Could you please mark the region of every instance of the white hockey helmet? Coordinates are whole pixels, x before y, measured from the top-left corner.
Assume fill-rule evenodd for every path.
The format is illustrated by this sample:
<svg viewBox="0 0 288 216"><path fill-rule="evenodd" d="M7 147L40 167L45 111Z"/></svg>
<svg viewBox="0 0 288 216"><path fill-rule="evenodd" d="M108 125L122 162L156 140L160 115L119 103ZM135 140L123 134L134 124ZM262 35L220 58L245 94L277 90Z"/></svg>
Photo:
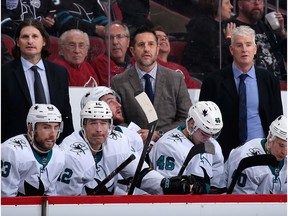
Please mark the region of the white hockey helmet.
<svg viewBox="0 0 288 216"><path fill-rule="evenodd" d="M222 117L222 116L221 112L219 108L214 102L210 101L199 101L190 107L188 114L188 118L186 120L186 127L188 131L189 135L192 135L198 128L207 134L208 134L216 138L218 137L223 126ZM188 122L192 119L194 120L194 124L191 132L188 128Z"/></svg>
<svg viewBox="0 0 288 216"><path fill-rule="evenodd" d="M288 140L287 135L287 118L283 115L281 115L275 119L270 125L269 129L272 136L275 136L286 141Z"/></svg>
<svg viewBox="0 0 288 216"><path fill-rule="evenodd" d="M42 123L48 122L46 123L53 122L60 123L60 132L62 132L63 126L63 124L61 114L57 108L54 105L50 104L36 104L32 105L28 113L26 121L27 125L29 124L33 124L32 125L33 132L35 129L35 124L37 123L44 122Z"/></svg>
<svg viewBox="0 0 288 216"><path fill-rule="evenodd" d="M104 86L98 86L93 88L83 96L80 103L81 109L83 109L83 108L87 102L92 100L93 101L100 101L100 98L105 95L110 94L115 95L117 99L120 103L120 98L118 94L115 91L108 87Z"/></svg>
<svg viewBox="0 0 288 216"><path fill-rule="evenodd" d="M83 130L83 125L84 119L106 119L110 120L111 124L112 125L113 125L112 112L109 107L107 103L103 101L87 101L87 102L80 112L81 122L81 127Z"/></svg>

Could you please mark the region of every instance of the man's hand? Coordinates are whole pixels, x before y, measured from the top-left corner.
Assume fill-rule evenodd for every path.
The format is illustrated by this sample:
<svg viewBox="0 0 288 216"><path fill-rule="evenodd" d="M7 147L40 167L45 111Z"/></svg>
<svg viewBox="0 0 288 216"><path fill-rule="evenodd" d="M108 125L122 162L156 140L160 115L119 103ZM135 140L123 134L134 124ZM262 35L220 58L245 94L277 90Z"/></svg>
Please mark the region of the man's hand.
<svg viewBox="0 0 288 216"><path fill-rule="evenodd" d="M138 135L139 133L142 139L144 143L145 142L148 136L149 130L147 129L141 129L137 131ZM159 133L158 131L154 131L153 135L151 140L155 142L160 138Z"/></svg>

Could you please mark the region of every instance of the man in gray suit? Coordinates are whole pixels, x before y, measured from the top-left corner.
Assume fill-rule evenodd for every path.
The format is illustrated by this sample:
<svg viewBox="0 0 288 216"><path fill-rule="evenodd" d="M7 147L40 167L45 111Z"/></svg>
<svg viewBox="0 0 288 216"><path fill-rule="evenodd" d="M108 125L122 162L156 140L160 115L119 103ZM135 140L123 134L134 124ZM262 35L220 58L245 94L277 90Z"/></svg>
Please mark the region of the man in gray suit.
<svg viewBox="0 0 288 216"><path fill-rule="evenodd" d="M156 130L153 135L152 140L156 142L163 133L185 122L191 102L186 85L181 74L157 64L156 61L159 49L156 35L154 31L144 27L137 29L133 38L130 50L136 61L135 65L121 74L114 76L111 83L111 87L120 95L122 101L122 105L125 117L126 123L134 122L142 129L137 132L141 134L143 141L146 140L148 133L148 123L145 115L135 98L135 94L139 93L147 89L147 82L151 83L152 91L152 98L150 98L158 115L158 124ZM143 77L147 74L151 75L148 79Z"/></svg>

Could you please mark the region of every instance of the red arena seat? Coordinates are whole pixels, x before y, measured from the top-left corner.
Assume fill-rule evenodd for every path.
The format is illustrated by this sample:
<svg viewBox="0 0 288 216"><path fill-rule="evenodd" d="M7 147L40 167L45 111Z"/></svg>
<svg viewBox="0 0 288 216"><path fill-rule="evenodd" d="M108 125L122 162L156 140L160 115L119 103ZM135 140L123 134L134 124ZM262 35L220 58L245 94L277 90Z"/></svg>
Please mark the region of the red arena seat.
<svg viewBox="0 0 288 216"><path fill-rule="evenodd" d="M49 50L50 54L48 58L48 60L52 61L58 57L59 53L59 38L54 36L49 36L50 40L50 45Z"/></svg>
<svg viewBox="0 0 288 216"><path fill-rule="evenodd" d="M5 34L1 34L1 38L3 41L10 55L12 56L12 49L15 45L16 44L13 38Z"/></svg>
<svg viewBox="0 0 288 216"><path fill-rule="evenodd" d="M105 49L104 39L103 39L99 37L93 36L88 37L90 38L90 48L88 52L88 57L87 61L91 63L93 58L94 59L97 56L102 53L105 53L106 47Z"/></svg>
<svg viewBox="0 0 288 216"><path fill-rule="evenodd" d="M180 40L176 40L174 41L170 41L170 48L171 48L169 56L175 58L176 58L176 63L181 64L183 57L184 50L187 43L186 41Z"/></svg>

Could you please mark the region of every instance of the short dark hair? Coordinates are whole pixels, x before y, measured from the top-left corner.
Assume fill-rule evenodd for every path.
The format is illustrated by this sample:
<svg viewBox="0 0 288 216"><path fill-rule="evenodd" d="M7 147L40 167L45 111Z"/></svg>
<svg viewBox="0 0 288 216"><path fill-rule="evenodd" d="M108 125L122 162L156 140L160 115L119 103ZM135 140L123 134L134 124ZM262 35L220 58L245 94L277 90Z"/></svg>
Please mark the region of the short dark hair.
<svg viewBox="0 0 288 216"><path fill-rule="evenodd" d="M48 57L50 54L48 50L48 49L50 46L50 40L49 35L46 31L43 25L40 21L32 19L28 19L26 20L21 22L18 27L15 33L15 40L16 42L18 38L19 39L21 31L24 27L31 26L32 26L39 30L39 31L44 39L46 44L43 47L41 53L41 57L44 58ZM17 45L17 44L13 47L12 52L12 54L15 59L19 58L21 57L21 53L20 49Z"/></svg>
<svg viewBox="0 0 288 216"><path fill-rule="evenodd" d="M147 26L144 25L136 29L136 32L135 30L134 34L132 38L131 45L133 48L135 44L136 43L135 38L138 34L145 33L152 33L154 36L157 44L158 42L158 38L154 30L151 28Z"/></svg>

